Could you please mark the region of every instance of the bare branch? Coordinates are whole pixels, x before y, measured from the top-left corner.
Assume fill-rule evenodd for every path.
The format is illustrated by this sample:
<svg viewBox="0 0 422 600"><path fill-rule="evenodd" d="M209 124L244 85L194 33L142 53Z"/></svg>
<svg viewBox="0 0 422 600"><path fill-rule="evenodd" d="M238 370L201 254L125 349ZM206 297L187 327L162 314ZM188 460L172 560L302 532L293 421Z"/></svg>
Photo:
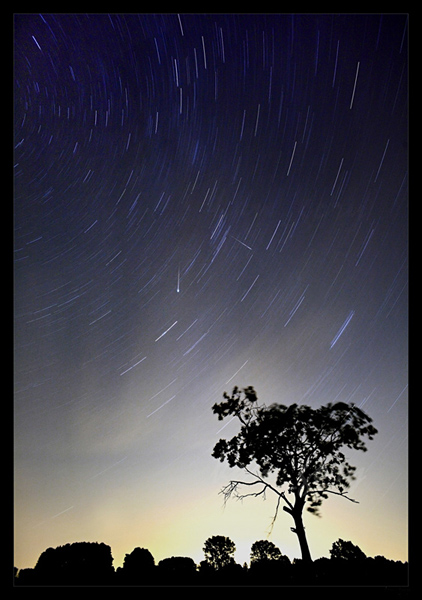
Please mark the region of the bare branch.
<svg viewBox="0 0 422 600"><path fill-rule="evenodd" d="M326 489L323 490L316 490L312 492L312 494L317 493L329 493L343 497L348 500L354 503L358 503L360 502L347 496L345 492L336 492L332 490Z"/></svg>
<svg viewBox="0 0 422 600"><path fill-rule="evenodd" d="M263 482L258 480L251 482L246 482L242 481L232 480L229 484L222 488L221 492L224 496L224 503L226 504L227 500L233 495L238 499L242 500L247 497L251 496L256 497L263 494L265 495L265 490L268 486ZM239 494L238 487L242 485L247 486L252 486L257 484L260 484L264 486L263 489L258 492L253 492L246 494Z"/></svg>
<svg viewBox="0 0 422 600"><path fill-rule="evenodd" d="M271 522L269 531L269 535L271 535L273 528L275 524L276 519L277 519L279 507L282 496L281 494L278 498L276 508L275 513L273 517Z"/></svg>
<svg viewBox="0 0 422 600"><path fill-rule="evenodd" d="M255 481L249 481L231 480L229 484L222 488L221 492L224 496L224 505L233 494L238 500L242 500L248 497L257 497L262 495L265 499L267 489L272 490L278 497L275 513L272 519L270 527L270 533L271 533L278 515L279 506L282 498L287 506L282 508L292 515L293 505L286 497L285 492L281 492L266 481L263 480L258 474L254 473L245 466L245 471L252 476L255 477ZM263 485L262 489L256 492L245 493L243 494L239 492L239 486L254 486L257 485Z"/></svg>
<svg viewBox="0 0 422 600"><path fill-rule="evenodd" d="M280 494L280 495L286 503L291 511L294 507L293 506L286 497L284 492Z"/></svg>
<svg viewBox="0 0 422 600"><path fill-rule="evenodd" d="M279 491L266 481L258 475L254 473L247 468L244 469L251 475L257 479L257 480L268 488L272 490L273 492L279 496L283 497L283 499L287 501L285 498L284 493L283 493Z"/></svg>
<svg viewBox="0 0 422 600"><path fill-rule="evenodd" d="M246 471L251 475L255 477L255 480L246 482L237 480L232 480L229 484L222 488L221 492L224 496L224 505L233 494L238 500L242 500L248 497L258 497L262 495L265 499L266 490L268 488L275 492L278 497L275 512L272 518L269 530L269 535L271 534L277 518L280 505L282 498L290 508L284 507L289 513L293 507L293 506L287 499L284 492L280 492L277 490L267 482L266 482L258 475L245 468ZM241 485L246 486L262 485L262 489L256 492L241 494L238 489Z"/></svg>

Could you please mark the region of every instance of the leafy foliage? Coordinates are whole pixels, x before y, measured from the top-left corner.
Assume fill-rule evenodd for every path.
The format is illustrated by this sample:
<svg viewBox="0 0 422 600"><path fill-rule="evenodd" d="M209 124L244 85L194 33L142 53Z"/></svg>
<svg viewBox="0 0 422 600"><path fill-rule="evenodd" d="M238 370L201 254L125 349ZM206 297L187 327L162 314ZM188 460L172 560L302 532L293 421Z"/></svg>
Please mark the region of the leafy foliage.
<svg viewBox="0 0 422 600"><path fill-rule="evenodd" d="M124 560L123 567L126 572L136 572L140 570L151 569L154 567L155 563L154 558L150 551L144 548L136 547L130 554L126 554Z"/></svg>
<svg viewBox="0 0 422 600"><path fill-rule="evenodd" d="M250 556L251 564L260 562L265 561L278 561L282 559L287 559L288 562L287 557L283 556L280 550L276 547L274 543L268 540L260 540L253 543Z"/></svg>
<svg viewBox="0 0 422 600"><path fill-rule="evenodd" d="M408 563L389 560L380 555L370 559L352 542L340 539L332 545L331 558L318 558L308 569L303 560L294 559L292 563L273 543L265 540L256 541L252 546L250 567L236 564L233 558L234 544L228 537L216 536L205 541L206 546L213 554L226 556L223 562L214 562L216 569L208 560L201 561L198 570L192 558L180 556L165 558L156 565L151 552L139 547L125 556L124 567L117 567L116 572L111 565L113 561L110 547L104 544L80 542L48 549L42 553L35 568L14 569L14 586L29 586L156 586L170 585L219 586L233 585L240 586L292 586L317 585L321 586L346 585L408 586Z"/></svg>
<svg viewBox="0 0 422 600"><path fill-rule="evenodd" d="M71 544L46 549L40 556L35 567L34 571L39 579L47 581L51 584L66 584L70 581L75 581L79 584L92 584L100 581L106 581L115 573L112 565L113 559L110 546L103 543L89 542L76 542Z"/></svg>
<svg viewBox="0 0 422 600"><path fill-rule="evenodd" d="M248 468L252 463L257 466L260 474L259 481L274 475L276 489L287 485L287 492L295 495L295 500L309 503L307 510L317 515L323 500L327 498L327 493L334 493L345 497L351 481L354 477L355 467L350 464L341 450L345 447L356 450L366 451L366 446L362 438L367 437L371 440L377 431L371 424L372 419L354 404L330 403L317 409L306 406L273 404L269 406L258 405L256 393L252 386L241 390L235 386L231 396L224 394L224 401L211 407L220 421L228 416L237 416L241 425L240 432L230 440L220 439L214 448L212 455L222 461L227 460L230 467ZM233 486L227 488L228 494L236 490Z"/></svg>
<svg viewBox="0 0 422 600"><path fill-rule="evenodd" d="M350 560L357 559L362 560L366 558L365 554L358 546L354 544L350 541L346 541L339 539L338 541L334 542L330 551L330 555L332 559L343 559Z"/></svg>
<svg viewBox="0 0 422 600"><path fill-rule="evenodd" d="M216 570L220 569L235 562L234 561L233 555L236 549L234 542L228 537L219 535L208 538L206 541L203 549L207 563L208 563Z"/></svg>
<svg viewBox="0 0 422 600"><path fill-rule="evenodd" d="M160 569L173 572L187 572L196 573L196 565L192 558L188 557L180 556L173 556L160 560L158 565Z"/></svg>

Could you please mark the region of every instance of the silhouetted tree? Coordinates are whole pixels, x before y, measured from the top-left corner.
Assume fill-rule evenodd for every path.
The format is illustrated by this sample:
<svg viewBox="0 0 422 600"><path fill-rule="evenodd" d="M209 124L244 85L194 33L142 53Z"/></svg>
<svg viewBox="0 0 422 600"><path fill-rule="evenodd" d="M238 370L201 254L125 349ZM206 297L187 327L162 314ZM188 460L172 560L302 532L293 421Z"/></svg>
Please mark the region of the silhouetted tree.
<svg viewBox="0 0 422 600"><path fill-rule="evenodd" d="M294 558L293 563L271 543L255 542L252 547L250 568L236 564L233 558L234 544L229 538L215 536L206 541L211 557L217 557L212 564L207 560L201 561L198 572L194 561L187 557L172 557L161 560L156 568L152 555L148 550L137 548L125 557L124 568L119 566L114 577L110 548L104 544L90 543L68 544L54 549L50 548L42 553L35 568L14 570L14 586L127 585L173 585L260 586L264 585L315 586L350 586L409 586L409 564L380 557L369 558L355 545L340 539L333 544L332 559L320 558L315 560L310 568L303 560ZM125 577L132 569L136 576L135 580ZM149 570L156 575L149 580L146 574ZM226 556L222 561L218 559L222 555Z"/></svg>
<svg viewBox="0 0 422 600"><path fill-rule="evenodd" d="M34 574L38 583L42 584L73 585L81 585L106 584L110 582L114 574L113 559L110 546L103 543L78 542L45 550L40 556L34 570Z"/></svg>
<svg viewBox="0 0 422 600"><path fill-rule="evenodd" d="M177 556L171 556L173 557L162 559L158 565L160 569L170 571L185 571L196 572L196 565L193 559L189 557Z"/></svg>
<svg viewBox="0 0 422 600"><path fill-rule="evenodd" d="M206 541L203 549L206 560L214 569L218 570L226 566L234 563L233 555L236 548L234 542L228 537L218 535L208 538Z"/></svg>
<svg viewBox="0 0 422 600"><path fill-rule="evenodd" d="M251 548L250 561L249 579L252 584L280 585L280 583L284 584L288 584L288 570L290 566L290 561L288 557L283 555L279 549L271 542L267 540L255 541Z"/></svg>
<svg viewBox="0 0 422 600"><path fill-rule="evenodd" d="M153 556L150 551L144 548L136 547L130 554L126 554L124 560L123 564L123 568L128 571L135 570L150 569L154 567L155 561Z"/></svg>
<svg viewBox="0 0 422 600"><path fill-rule="evenodd" d="M330 555L332 559L344 559L348 560L355 559L359 559L361 560L366 558L365 553L356 545L355 545L350 541L346 541L339 539L338 541L334 542L330 551Z"/></svg>
<svg viewBox="0 0 422 600"><path fill-rule="evenodd" d="M154 558L150 551L144 548L136 547L130 554L126 554L124 560L122 570L118 572L118 578L125 583L132 584L140 584L149 583L154 572L155 562Z"/></svg>
<svg viewBox="0 0 422 600"><path fill-rule="evenodd" d="M222 461L227 460L230 467L237 467L246 471L253 479L249 481L233 480L221 490L226 501L232 494L239 498L264 496L268 489L278 496L273 525L276 520L280 503L284 503L283 510L292 516L295 526L292 530L298 537L304 563L311 563L311 558L302 518L303 509L308 502L307 510L315 514L329 492L356 502L346 494L356 468L349 464L341 450L345 446L351 449L367 451L362 437L372 438L378 432L371 424L372 419L354 404L330 403L317 409L306 406L273 404L269 406L257 405L257 394L252 386L241 390L235 386L231 396L224 392L224 401L211 407L220 420L231 415L240 421L240 432L230 440L220 439L214 448L212 455ZM240 493L241 486L258 486L259 490L248 493ZM254 462L257 472L250 469Z"/></svg>
<svg viewBox="0 0 422 600"><path fill-rule="evenodd" d="M177 556L172 556L172 557L161 560L158 565L159 573L159 581L169 584L190 584L194 583L196 574L196 565L193 559L189 557Z"/></svg>
<svg viewBox="0 0 422 600"><path fill-rule="evenodd" d="M281 551L277 548L273 542L266 540L261 540L254 542L251 548L251 552L250 557L251 563L270 560L278 560L282 556Z"/></svg>

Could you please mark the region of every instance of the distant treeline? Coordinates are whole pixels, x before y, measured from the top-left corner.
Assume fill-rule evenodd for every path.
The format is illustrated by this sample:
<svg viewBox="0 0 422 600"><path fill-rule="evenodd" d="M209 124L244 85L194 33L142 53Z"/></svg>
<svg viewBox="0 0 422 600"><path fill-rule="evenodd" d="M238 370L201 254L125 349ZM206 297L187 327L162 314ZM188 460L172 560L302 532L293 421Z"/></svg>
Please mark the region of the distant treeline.
<svg viewBox="0 0 422 600"><path fill-rule="evenodd" d="M229 540L232 545L228 554L206 554L206 559L197 565L192 558L179 556L163 559L156 565L152 554L145 548L135 548L130 554L126 554L123 565L115 570L110 546L103 543L79 542L45 550L40 556L34 568L20 569L14 568L14 586L227 586L355 586L408 587L408 563L390 560L380 556L370 558L350 542L337 541L330 552L332 558L320 558L307 565L297 558L292 562L271 543L261 541L254 544L256 552L252 552L250 566L237 564L232 557L234 544ZM343 550L344 556L339 555L339 542ZM209 540L226 539L221 536L215 536ZM347 552L347 543L355 551ZM271 552L262 552L269 544Z"/></svg>

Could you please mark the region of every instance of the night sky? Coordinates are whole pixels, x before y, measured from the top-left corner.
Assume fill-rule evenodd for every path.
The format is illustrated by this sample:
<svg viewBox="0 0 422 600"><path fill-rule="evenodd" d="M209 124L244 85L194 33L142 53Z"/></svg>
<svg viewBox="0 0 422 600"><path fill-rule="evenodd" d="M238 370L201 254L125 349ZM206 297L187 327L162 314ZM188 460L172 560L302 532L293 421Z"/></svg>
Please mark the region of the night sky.
<svg viewBox="0 0 422 600"><path fill-rule="evenodd" d="M333 401L353 402L368 413L379 431L366 454L355 452L349 459L359 468L350 492L359 505L333 496L322 505L322 519L304 514L312 557L327 556L337 538L353 541L368 555L407 561L407 322L408 284L407 15L283 14L18 14L14 16L14 383L14 435L15 566L32 568L43 550L76 541L98 541L111 545L115 567L137 546L148 548L157 561L176 554L203 561L202 545L211 535L227 535L236 543L236 561L248 561L252 543L267 536L276 498L230 501L224 509L220 488L240 473L210 457L217 440L237 433L237 422L219 423L210 408L235 386L255 386L260 403L307 404L314 407ZM301 556L290 515L282 513L269 538L291 559Z"/></svg>

